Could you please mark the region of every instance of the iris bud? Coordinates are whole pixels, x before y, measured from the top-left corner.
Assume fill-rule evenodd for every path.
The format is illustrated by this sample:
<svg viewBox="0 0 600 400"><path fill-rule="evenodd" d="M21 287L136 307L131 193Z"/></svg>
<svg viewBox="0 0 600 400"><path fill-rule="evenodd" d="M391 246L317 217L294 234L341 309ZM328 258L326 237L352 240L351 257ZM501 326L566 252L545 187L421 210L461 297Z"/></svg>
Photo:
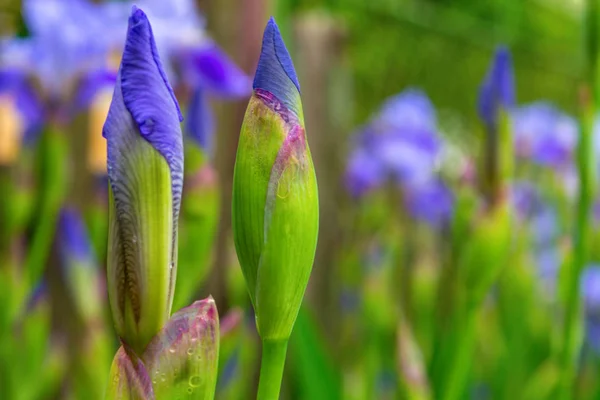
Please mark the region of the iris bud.
<svg viewBox="0 0 600 400"><path fill-rule="evenodd" d="M103 131L108 150L107 165L109 181L109 234L107 268L107 283L114 325L121 340L140 355L153 336L164 326L170 315L177 266L177 228L183 179L183 149L180 123L182 119L179 107L160 61L149 21L143 11L134 7L129 22L127 37L111 105Z"/></svg>
<svg viewBox="0 0 600 400"><path fill-rule="evenodd" d="M253 85L253 93L247 109L241 130L234 172L232 215L235 246L255 311L258 331L263 340L288 340L300 307L313 264L318 234L318 194L315 172L305 132L299 85L292 62L275 22L271 18L265 30L260 58Z"/></svg>

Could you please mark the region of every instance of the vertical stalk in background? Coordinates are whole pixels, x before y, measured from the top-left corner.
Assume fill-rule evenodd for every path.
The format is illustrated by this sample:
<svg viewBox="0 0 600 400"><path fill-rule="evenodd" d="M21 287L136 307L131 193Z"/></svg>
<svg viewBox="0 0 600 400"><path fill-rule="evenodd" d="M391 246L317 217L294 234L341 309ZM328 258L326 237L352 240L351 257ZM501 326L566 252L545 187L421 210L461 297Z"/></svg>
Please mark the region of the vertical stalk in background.
<svg viewBox="0 0 600 400"><path fill-rule="evenodd" d="M38 160L38 173L40 185L35 227L28 252L25 261L25 269L27 276L27 282L30 288L36 283L43 271L50 251L61 206L66 194L68 179L67 161L68 149L67 137L60 129L51 126L42 134Z"/></svg>
<svg viewBox="0 0 600 400"><path fill-rule="evenodd" d="M561 282L565 304L565 309L561 351L559 360L562 373L559 386L559 399L571 399L574 393L574 385L576 374L578 353L582 342L582 307L579 291L580 278L582 270L589 259L591 206L594 192L595 179L594 174L593 131L596 106L598 99L598 59L598 15L599 9L598 0L588 0L585 13L586 29L586 85L581 97L581 115L580 132L577 150L577 163L579 178L579 189L575 223L573 235L573 254L572 261L565 266L566 270L562 277L566 280Z"/></svg>
<svg viewBox="0 0 600 400"><path fill-rule="evenodd" d="M451 296L453 306L448 310L449 318L444 330L440 330L437 335L431 370L436 398L447 400L457 400L466 397L476 340L477 319L487 294L504 267L509 264L511 253L511 218L508 192L513 173L513 145L510 112L515 103L514 80L511 54L507 48L498 46L492 65L480 88L479 105L479 114L485 125L483 160L485 167L482 190L486 203L482 213L472 222L473 228L468 230L468 239L453 249L452 261L456 263L456 282L442 283L456 285ZM456 213L453 235L463 235L462 210Z"/></svg>

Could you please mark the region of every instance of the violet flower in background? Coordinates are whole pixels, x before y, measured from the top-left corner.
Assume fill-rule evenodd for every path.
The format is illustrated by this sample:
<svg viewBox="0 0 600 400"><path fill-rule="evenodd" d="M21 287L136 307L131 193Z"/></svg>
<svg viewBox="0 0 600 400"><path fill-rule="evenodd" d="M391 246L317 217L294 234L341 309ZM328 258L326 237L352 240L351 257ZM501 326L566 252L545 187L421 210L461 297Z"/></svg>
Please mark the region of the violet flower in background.
<svg viewBox="0 0 600 400"><path fill-rule="evenodd" d="M411 216L417 220L424 222L433 227L440 227L449 222L452 214L454 203L454 195L448 186L439 180L431 180L423 184L409 188L405 195L406 206Z"/></svg>
<svg viewBox="0 0 600 400"><path fill-rule="evenodd" d="M371 190L378 188L391 178L398 182L404 188L417 187L435 179L437 163L442 147L442 142L437 132L435 112L431 102L423 92L415 89L409 89L389 99L384 103L379 113L358 134L355 147L352 151L346 170L345 181L347 188L355 197L359 197Z"/></svg>
<svg viewBox="0 0 600 400"><path fill-rule="evenodd" d="M539 190L533 183L525 181L516 181L511 188L511 201L516 214L520 222L529 226L531 237L531 247L533 260L538 278L539 287L546 298L551 301L556 298L558 275L562 257L559 246L560 228L557 213L553 206L544 200Z"/></svg>
<svg viewBox="0 0 600 400"><path fill-rule="evenodd" d="M0 42L0 74L12 74L10 82L16 83L7 90L18 98L27 98L27 101L18 102L19 109L24 114L35 112L37 117L33 119L39 125L40 121L52 120L61 123L67 122L74 112L85 107L75 107L73 101L81 96L77 94L79 79L84 78L88 72L101 70L107 66L109 45L107 40L114 31L109 23L105 21L98 5L81 0L60 1L56 0L26 0L23 4L23 15L32 36L25 38L3 38ZM0 84L0 92L6 89L6 85ZM102 87L98 83L91 87ZM113 82L107 82L111 87ZM92 97L88 94L85 99Z"/></svg>
<svg viewBox="0 0 600 400"><path fill-rule="evenodd" d="M541 208L542 204L541 194L536 186L530 182L522 180L521 181L517 181L512 184L510 192L512 206L516 212L517 217L522 221L526 221L533 217L537 211Z"/></svg>
<svg viewBox="0 0 600 400"><path fill-rule="evenodd" d="M499 122L499 113L501 109L508 113L515 106L515 86L511 55L508 49L503 46L499 46L496 50L493 61L481 86L479 91L478 108L478 113L488 129L495 131Z"/></svg>
<svg viewBox="0 0 600 400"><path fill-rule="evenodd" d="M214 119L205 90L197 86L193 93L189 103L187 117L185 121L185 132L191 140L208 154L212 156L213 148L213 138L215 127Z"/></svg>
<svg viewBox="0 0 600 400"><path fill-rule="evenodd" d="M563 170L573 163L573 155L577 141L578 129L576 121L571 117L563 113L551 104L544 102L536 102L516 109L513 114L513 122L515 151L518 157L529 160L536 164L558 170Z"/></svg>
<svg viewBox="0 0 600 400"><path fill-rule="evenodd" d="M403 185L412 185L427 181L435 174L436 161L440 154L441 148L441 140L438 134L435 111L428 97L421 91L414 89L409 89L389 99L384 104L380 112L371 123L371 146L379 156L390 173Z"/></svg>
<svg viewBox="0 0 600 400"><path fill-rule="evenodd" d="M345 184L347 189L353 197L358 198L364 195L370 191L380 187L386 182L386 170L380 159L368 149L358 147L350 154L345 174Z"/></svg>
<svg viewBox="0 0 600 400"><path fill-rule="evenodd" d="M584 300L585 326L585 336L587 344L596 352L600 352L600 265L596 264L590 264L582 273L580 286L581 290L581 294Z"/></svg>
<svg viewBox="0 0 600 400"><path fill-rule="evenodd" d="M44 114L42 105L33 89L24 75L17 68L5 68L0 70L0 99L5 99L6 103L0 102L0 108L12 106L5 111L15 119L14 111L18 112L18 117L22 123L20 127L23 132L18 132L22 137L25 144L31 143L35 138L40 130L43 123Z"/></svg>

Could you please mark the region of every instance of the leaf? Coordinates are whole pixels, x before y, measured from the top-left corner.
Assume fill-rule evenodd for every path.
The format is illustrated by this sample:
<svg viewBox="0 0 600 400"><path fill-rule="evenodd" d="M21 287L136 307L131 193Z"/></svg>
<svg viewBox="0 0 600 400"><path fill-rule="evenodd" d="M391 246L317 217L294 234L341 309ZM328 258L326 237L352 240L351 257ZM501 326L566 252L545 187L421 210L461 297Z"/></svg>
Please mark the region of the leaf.
<svg viewBox="0 0 600 400"><path fill-rule="evenodd" d="M335 368L331 356L327 351L326 345L315 323L306 308L302 307L298 315L293 333L290 340L290 361L292 365L294 379L298 387L298 398L316 400L322 399L332 400L341 399L341 381L339 373Z"/></svg>

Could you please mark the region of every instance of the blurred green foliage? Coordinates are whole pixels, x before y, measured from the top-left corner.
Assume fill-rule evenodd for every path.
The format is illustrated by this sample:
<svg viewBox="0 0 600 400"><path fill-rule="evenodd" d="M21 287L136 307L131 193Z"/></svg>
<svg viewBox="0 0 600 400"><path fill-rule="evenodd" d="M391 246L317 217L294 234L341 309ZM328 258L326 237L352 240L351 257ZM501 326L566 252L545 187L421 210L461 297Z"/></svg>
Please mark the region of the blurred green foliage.
<svg viewBox="0 0 600 400"><path fill-rule="evenodd" d="M325 9L340 17L347 32L348 47L347 64L353 73L355 88L355 123L363 122L384 98L398 92L407 86L418 86L427 92L438 108L447 109L467 118L466 122L469 126L476 116L476 102L479 84L484 75L494 47L501 43L508 45L514 56L518 101L527 102L542 98L550 99L569 112L574 112L576 90L583 70L581 4L575 1L561 2L506 0L301 0L281 0L277 2L276 14L289 20L289 16L313 9Z"/></svg>

